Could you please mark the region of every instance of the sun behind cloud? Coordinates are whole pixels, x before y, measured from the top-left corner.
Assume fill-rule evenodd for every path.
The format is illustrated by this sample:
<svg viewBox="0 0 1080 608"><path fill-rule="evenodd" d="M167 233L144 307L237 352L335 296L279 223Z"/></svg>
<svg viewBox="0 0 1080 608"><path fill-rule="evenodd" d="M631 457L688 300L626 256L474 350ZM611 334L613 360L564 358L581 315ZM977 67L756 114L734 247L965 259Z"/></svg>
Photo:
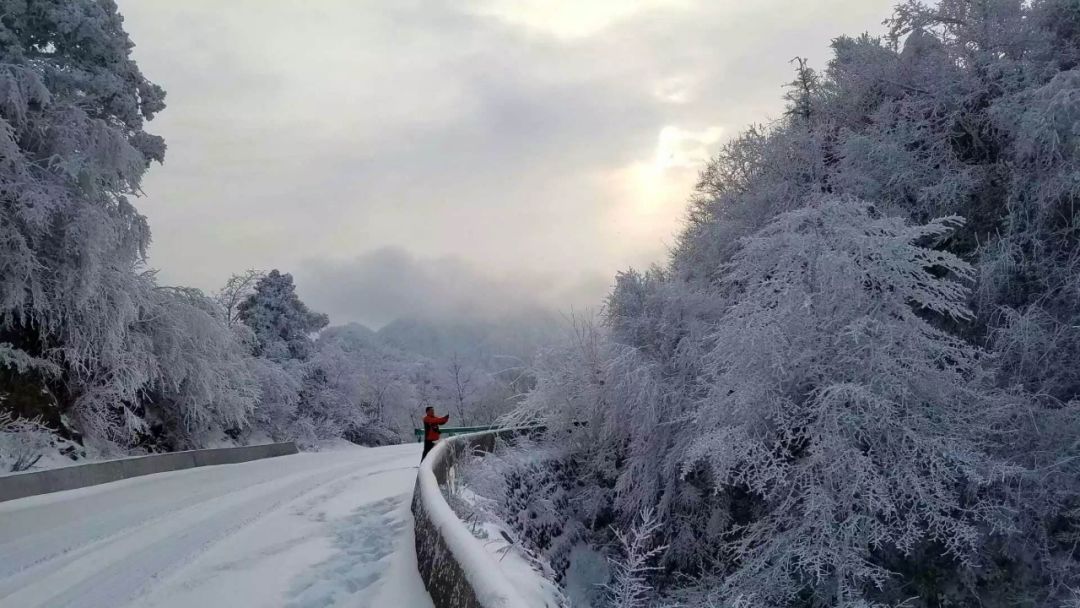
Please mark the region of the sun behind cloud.
<svg viewBox="0 0 1080 608"><path fill-rule="evenodd" d="M610 223L619 239L643 239L662 240L675 233L681 221L687 200L695 184L698 172L726 131L722 127L712 126L697 130L686 129L673 125L667 125L660 129L651 158L644 158L603 174L604 186L612 200Z"/></svg>
<svg viewBox="0 0 1080 608"><path fill-rule="evenodd" d="M587 2L579 0L480 0L475 3L474 11L478 14L495 17L511 23L546 33L557 37L570 39L584 37L594 34L622 20L647 11L663 8L683 8L693 4L688 0L592 0Z"/></svg>

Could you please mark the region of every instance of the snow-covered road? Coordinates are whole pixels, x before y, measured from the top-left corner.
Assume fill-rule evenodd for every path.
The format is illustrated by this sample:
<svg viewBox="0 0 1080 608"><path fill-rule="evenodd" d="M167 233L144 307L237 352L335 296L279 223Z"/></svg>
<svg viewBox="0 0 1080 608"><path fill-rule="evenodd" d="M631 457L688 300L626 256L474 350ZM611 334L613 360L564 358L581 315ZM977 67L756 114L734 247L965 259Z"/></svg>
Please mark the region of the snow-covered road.
<svg viewBox="0 0 1080 608"><path fill-rule="evenodd" d="M420 447L416 444L378 448L352 448L165 473L76 490L0 503L0 607L45 607L116 608L126 606L165 608L379 606L407 608L432 606L416 571L410 504Z"/></svg>

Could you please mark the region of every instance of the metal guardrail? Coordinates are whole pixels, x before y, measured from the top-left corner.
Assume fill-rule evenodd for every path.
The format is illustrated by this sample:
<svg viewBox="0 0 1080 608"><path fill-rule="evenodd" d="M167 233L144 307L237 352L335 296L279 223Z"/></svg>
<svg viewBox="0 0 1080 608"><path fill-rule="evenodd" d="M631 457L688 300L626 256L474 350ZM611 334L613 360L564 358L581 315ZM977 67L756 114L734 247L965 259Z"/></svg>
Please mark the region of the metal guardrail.
<svg viewBox="0 0 1080 608"><path fill-rule="evenodd" d="M464 434L477 432L498 430L504 427L492 425L487 426L453 427L440 427L440 435L447 437ZM416 428L413 432L418 442L424 441L424 429Z"/></svg>

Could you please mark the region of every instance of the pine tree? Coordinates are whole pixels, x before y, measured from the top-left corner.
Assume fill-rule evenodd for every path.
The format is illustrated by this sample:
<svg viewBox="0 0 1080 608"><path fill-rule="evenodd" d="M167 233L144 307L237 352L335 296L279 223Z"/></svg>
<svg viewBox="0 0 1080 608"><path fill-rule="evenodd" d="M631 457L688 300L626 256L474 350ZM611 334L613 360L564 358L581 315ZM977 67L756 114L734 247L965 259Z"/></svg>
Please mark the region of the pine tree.
<svg viewBox="0 0 1080 608"><path fill-rule="evenodd" d="M305 360L310 357L314 343L312 335L326 326L329 321L327 315L310 311L297 295L291 274L281 274L276 268L257 282L253 293L238 306L238 318L255 332L255 355L273 360L283 360L288 359Z"/></svg>
<svg viewBox="0 0 1080 608"><path fill-rule="evenodd" d="M131 57L132 44L124 30L115 3L110 0L0 1L0 345L0 366L23 369L15 384L30 378L59 395L59 406L90 425L123 416L124 405L137 401L145 374L131 370L133 346L130 331L152 299L152 281L136 272L143 260L150 236L146 222L130 201L151 161L163 161L164 140L145 131L143 125L164 107L162 89L145 78ZM24 396L9 393L9 407ZM30 372L18 361L34 363ZM108 393L111 404L97 398Z"/></svg>

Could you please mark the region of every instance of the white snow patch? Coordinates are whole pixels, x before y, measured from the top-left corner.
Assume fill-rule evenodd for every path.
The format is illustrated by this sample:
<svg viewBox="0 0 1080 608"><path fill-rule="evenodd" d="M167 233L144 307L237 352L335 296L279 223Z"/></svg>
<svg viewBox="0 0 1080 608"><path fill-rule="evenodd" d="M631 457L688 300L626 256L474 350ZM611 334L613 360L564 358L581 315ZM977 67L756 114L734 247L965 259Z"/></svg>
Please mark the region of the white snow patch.
<svg viewBox="0 0 1080 608"><path fill-rule="evenodd" d="M375 606L388 588L411 599L399 608L431 606L413 562L395 552L413 552L408 508L419 448L417 444L366 449L343 449L152 475L93 487L12 501L0 505L0 606L187 608L191 606L295 606Z"/></svg>
<svg viewBox="0 0 1080 608"><path fill-rule="evenodd" d="M496 559L499 572L512 586L530 606L541 608L557 608L562 605L562 594L554 583L546 579L542 573L538 571L524 554L519 544L512 541L513 537L500 523L488 521L477 524L475 534L482 543L487 552Z"/></svg>

